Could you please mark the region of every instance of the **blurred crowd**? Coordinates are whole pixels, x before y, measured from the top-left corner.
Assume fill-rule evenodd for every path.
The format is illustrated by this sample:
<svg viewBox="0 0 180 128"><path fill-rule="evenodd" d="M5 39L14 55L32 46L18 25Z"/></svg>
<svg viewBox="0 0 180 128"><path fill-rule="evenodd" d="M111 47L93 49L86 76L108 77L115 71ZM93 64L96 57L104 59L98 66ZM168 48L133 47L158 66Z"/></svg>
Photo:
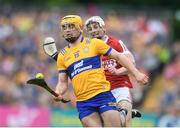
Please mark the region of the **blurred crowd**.
<svg viewBox="0 0 180 128"><path fill-rule="evenodd" d="M0 105L6 104L15 105L41 106L42 105L53 107L58 107L62 108L73 107L75 106L75 99L71 85L66 96L71 99L72 102L68 104L62 104L54 102L51 95L41 88L25 84L27 80L34 77L36 73L41 72L45 75L45 78L53 90L57 82L58 72L56 68L56 63L44 53L42 45L45 37L50 36L55 38L58 49L63 48L66 44L60 32L59 19L67 13L59 10L49 11L31 11L14 11L0 15L0 82ZM161 84L160 97L156 99L159 104L158 108L159 110L160 121L159 125L162 126L171 119L177 120L176 123L180 123L179 116L180 106L179 102L180 88L179 89L180 81L180 43L174 43L170 42L170 22L164 17L156 17L140 14L135 16L131 15L122 15L112 12L110 12L105 15L100 12L97 13L90 11L80 11L75 13L82 16L84 20L85 20L93 14L102 16L105 20L108 35L110 35L120 39L124 42L135 57L137 68L146 73L150 76L150 84L147 86L141 86L132 78L134 85L134 89L132 89L132 94L134 102L133 105L136 107L143 107L142 103L147 99L149 91L153 91L153 87L157 86L156 82ZM174 124L168 124L168 126L173 126Z"/></svg>

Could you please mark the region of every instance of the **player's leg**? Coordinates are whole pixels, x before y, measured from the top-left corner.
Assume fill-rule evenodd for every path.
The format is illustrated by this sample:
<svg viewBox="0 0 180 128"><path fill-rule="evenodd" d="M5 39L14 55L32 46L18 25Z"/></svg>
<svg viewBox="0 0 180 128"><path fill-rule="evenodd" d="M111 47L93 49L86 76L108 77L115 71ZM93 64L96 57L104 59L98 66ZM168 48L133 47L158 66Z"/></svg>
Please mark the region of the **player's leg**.
<svg viewBox="0 0 180 128"><path fill-rule="evenodd" d="M127 115L124 115L124 111L123 113L121 112L120 111L121 121L122 126L130 126L130 121L132 118L132 104L130 92L128 87L120 87L122 88L118 88L111 90L111 91L114 96L115 97L118 104L118 106L117 104L118 108L122 109L127 110Z"/></svg>
<svg viewBox="0 0 180 128"><path fill-rule="evenodd" d="M103 120L104 126L105 127L120 127L121 126L120 119L120 115L118 111L114 110L109 110L107 111L102 113L101 116Z"/></svg>
<svg viewBox="0 0 180 128"><path fill-rule="evenodd" d="M79 117L81 122L84 127L102 127L102 121L100 116L98 112L98 107L97 96L95 96L87 100L83 101L78 101L77 104L77 108L79 113Z"/></svg>
<svg viewBox="0 0 180 128"><path fill-rule="evenodd" d="M85 117L81 119L81 122L84 127L102 127L102 121L99 115L99 113L95 112L91 114L90 115Z"/></svg>
<svg viewBox="0 0 180 128"><path fill-rule="evenodd" d="M101 94L101 98L99 98L100 100L99 99L100 104L99 102L100 105L98 111L100 114L102 118L103 122L104 125L102 126L107 127L119 127L121 126L120 119L120 115L116 107L117 106L113 106L109 105L109 103L116 102L115 98L114 97L110 91L109 92L105 92Z"/></svg>
<svg viewBox="0 0 180 128"><path fill-rule="evenodd" d="M132 118L132 103L126 100L122 100L118 102L118 106L119 108L127 110L127 114L124 121L122 121L122 125L125 126L130 126L130 122ZM122 119L124 115L121 114Z"/></svg>

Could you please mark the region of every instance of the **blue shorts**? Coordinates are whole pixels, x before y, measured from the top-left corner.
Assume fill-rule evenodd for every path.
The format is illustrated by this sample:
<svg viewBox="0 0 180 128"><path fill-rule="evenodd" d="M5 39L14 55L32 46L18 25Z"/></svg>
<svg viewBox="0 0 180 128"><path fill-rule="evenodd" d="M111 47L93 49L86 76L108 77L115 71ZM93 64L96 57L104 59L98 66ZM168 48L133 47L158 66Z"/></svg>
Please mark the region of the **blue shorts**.
<svg viewBox="0 0 180 128"><path fill-rule="evenodd" d="M100 114L106 111L111 110L116 110L118 109L114 106L109 106L108 103L112 102L116 102L116 100L110 91L106 91L108 92L103 92L87 100L83 101L78 101L77 103L77 107L79 114L79 116L80 120L85 117L95 112L100 113Z"/></svg>

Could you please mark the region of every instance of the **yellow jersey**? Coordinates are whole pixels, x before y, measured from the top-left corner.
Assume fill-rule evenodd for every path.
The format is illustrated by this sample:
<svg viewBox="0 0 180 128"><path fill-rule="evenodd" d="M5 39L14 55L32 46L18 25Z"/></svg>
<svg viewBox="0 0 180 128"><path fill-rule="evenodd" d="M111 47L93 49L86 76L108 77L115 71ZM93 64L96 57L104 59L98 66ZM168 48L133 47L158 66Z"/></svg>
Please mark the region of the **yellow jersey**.
<svg viewBox="0 0 180 128"><path fill-rule="evenodd" d="M95 38L90 40L90 39L83 37L82 38L80 43L79 43L74 47L67 46L63 49L62 49L58 55L57 64L57 68L58 66L59 73L67 73L68 77L72 80L72 85L78 102L79 101L83 101L89 99L102 92L109 91L110 89L110 84L106 79L104 72L104 70L101 65L101 56L104 55L108 55L111 51L113 49L101 40Z"/></svg>

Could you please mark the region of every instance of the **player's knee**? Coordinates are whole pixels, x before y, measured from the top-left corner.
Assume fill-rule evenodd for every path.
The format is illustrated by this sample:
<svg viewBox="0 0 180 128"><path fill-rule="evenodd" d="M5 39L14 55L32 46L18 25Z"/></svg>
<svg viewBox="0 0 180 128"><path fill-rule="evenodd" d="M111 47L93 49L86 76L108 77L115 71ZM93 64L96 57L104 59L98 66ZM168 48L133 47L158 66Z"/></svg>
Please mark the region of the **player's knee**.
<svg viewBox="0 0 180 128"><path fill-rule="evenodd" d="M129 111L131 108L132 110L132 103L131 102L126 100L123 100L118 102L118 107L123 109L127 109Z"/></svg>
<svg viewBox="0 0 180 128"><path fill-rule="evenodd" d="M126 100L121 100L123 101L118 102L118 105L119 109L122 109L127 111L126 116L126 121L128 121L128 123L131 119L131 114L132 116L131 112L132 110L132 106L131 102L130 102Z"/></svg>

